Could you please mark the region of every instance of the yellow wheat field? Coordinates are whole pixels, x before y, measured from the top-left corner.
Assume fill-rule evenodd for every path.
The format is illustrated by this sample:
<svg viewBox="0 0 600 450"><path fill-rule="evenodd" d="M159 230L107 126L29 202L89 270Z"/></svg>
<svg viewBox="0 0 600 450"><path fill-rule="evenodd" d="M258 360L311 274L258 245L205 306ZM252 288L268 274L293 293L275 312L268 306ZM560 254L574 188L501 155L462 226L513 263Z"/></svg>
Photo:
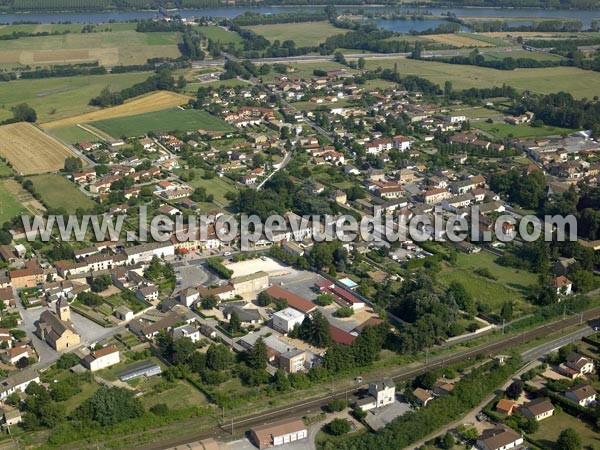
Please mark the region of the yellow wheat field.
<svg viewBox="0 0 600 450"><path fill-rule="evenodd" d="M35 174L59 170L63 168L66 158L74 155L69 149L43 132L30 123L24 122L0 126L0 155L8 161L18 173L27 174Z"/></svg>
<svg viewBox="0 0 600 450"><path fill-rule="evenodd" d="M435 41L441 44L454 46L459 47L488 47L493 46L493 44L477 39L459 34L438 34L436 35L430 35L426 36L427 38Z"/></svg>
<svg viewBox="0 0 600 450"><path fill-rule="evenodd" d="M192 98L184 95L166 91L161 91L142 97L137 98L118 106L103 109L93 112L41 124L43 128L48 129L63 126L73 125L121 117L155 111L185 104Z"/></svg>

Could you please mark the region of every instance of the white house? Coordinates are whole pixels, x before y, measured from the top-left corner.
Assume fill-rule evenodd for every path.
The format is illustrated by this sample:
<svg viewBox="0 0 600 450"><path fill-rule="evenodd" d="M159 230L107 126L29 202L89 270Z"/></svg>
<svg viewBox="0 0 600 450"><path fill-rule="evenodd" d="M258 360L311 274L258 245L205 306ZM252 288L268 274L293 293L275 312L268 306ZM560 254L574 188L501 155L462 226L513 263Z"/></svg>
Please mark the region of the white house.
<svg viewBox="0 0 600 450"><path fill-rule="evenodd" d="M273 324L273 328L277 331L284 333L288 333L293 330L296 325L300 325L303 321L305 317L305 314L293 308L289 307L275 313L272 318Z"/></svg>
<svg viewBox="0 0 600 450"><path fill-rule="evenodd" d="M33 382L40 383L40 379L36 371L30 369L19 372L13 374L0 382L0 400L4 401L7 397L16 392L24 392L28 385Z"/></svg>
<svg viewBox="0 0 600 450"><path fill-rule="evenodd" d="M396 136L392 139L394 148L400 151L405 151L410 149L411 147L411 141L406 137L401 135L397 135L399 136Z"/></svg>
<svg viewBox="0 0 600 450"><path fill-rule="evenodd" d="M118 349L114 346L108 346L101 349L90 352L86 357L81 360L84 367L93 372L106 368L119 363L120 361L120 354Z"/></svg>
<svg viewBox="0 0 600 450"><path fill-rule="evenodd" d="M572 388L565 392L565 397L581 406L585 407L593 405L596 401L596 392L592 386L588 384L584 385L580 385Z"/></svg>
<svg viewBox="0 0 600 450"><path fill-rule="evenodd" d="M478 449L483 450L507 450L521 445L524 441L522 436L510 428L504 425L500 425L492 429L485 430L479 437L476 444Z"/></svg>
<svg viewBox="0 0 600 450"><path fill-rule="evenodd" d="M173 340L177 340L183 338L188 338L195 343L199 341L201 336L199 330L190 325L184 325L177 327L172 330Z"/></svg>

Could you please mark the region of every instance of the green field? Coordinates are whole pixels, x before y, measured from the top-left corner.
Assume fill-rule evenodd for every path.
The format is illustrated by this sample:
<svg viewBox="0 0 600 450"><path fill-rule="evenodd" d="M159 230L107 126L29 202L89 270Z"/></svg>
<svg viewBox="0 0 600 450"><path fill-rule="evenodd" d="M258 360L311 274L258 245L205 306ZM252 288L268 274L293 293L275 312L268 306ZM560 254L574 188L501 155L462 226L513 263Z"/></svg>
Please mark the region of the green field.
<svg viewBox="0 0 600 450"><path fill-rule="evenodd" d="M548 126L538 127L533 127L529 124L515 125L500 122L494 123L479 122L473 125L473 126L483 131L491 133L497 138L501 139L515 137L513 138L530 137L538 137L559 135L571 133L576 130L564 128Z"/></svg>
<svg viewBox="0 0 600 450"><path fill-rule="evenodd" d="M227 44L232 43L237 44L241 44L243 41L240 35L234 32L227 31L221 27L215 26L203 26L198 28L198 31L208 38L214 41L217 41L223 44Z"/></svg>
<svg viewBox="0 0 600 450"><path fill-rule="evenodd" d="M20 103L25 102L35 108L38 114L38 121L41 122L60 119L97 110L98 109L89 105L89 100L99 94L103 88L108 86L112 91L120 90L142 81L149 76L149 72L125 73L124 74L88 76L80 76L64 78L57 78L22 80L0 83L0 113L7 113L11 115L10 108Z"/></svg>
<svg viewBox="0 0 600 450"><path fill-rule="evenodd" d="M11 34L15 32L38 33L46 32L51 33L56 32L61 33L67 31L74 33L80 33L84 25L80 23L66 23L64 24L27 24L5 25L0 25L0 36ZM129 23L123 22L125 23L115 23L96 25L95 30L96 32L109 31L118 31L135 30L137 24L133 22Z"/></svg>
<svg viewBox="0 0 600 450"><path fill-rule="evenodd" d="M154 132L156 133L174 131L193 131L201 129L208 130L225 131L233 128L221 119L212 115L205 111L190 109L183 110L178 108L170 108L164 110L119 118L92 122L91 125L100 130L114 137L131 136L142 136L149 132Z"/></svg>
<svg viewBox="0 0 600 450"><path fill-rule="evenodd" d="M281 42L288 40L292 40L296 43L296 47L315 46L325 41L327 37L339 34L345 34L347 30L340 29L335 27L325 20L321 22L296 23L260 25L245 27L264 37L270 41L278 40Z"/></svg>
<svg viewBox="0 0 600 450"><path fill-rule="evenodd" d="M440 281L446 285L453 281L460 281L477 301L490 306L493 313L498 313L505 301L510 300L514 301L514 315L517 316L532 311L532 306L524 300L531 291L531 286L538 284L537 275L527 271L501 266L495 263L496 256L482 250L479 254L468 255L459 253L455 266L445 268L439 275ZM487 268L498 280L491 280L473 273L476 268Z"/></svg>
<svg viewBox="0 0 600 450"><path fill-rule="evenodd" d="M8 192L2 183L0 183L0 224L5 222L22 213L26 213L27 211L20 203L17 199Z"/></svg>
<svg viewBox="0 0 600 450"><path fill-rule="evenodd" d="M487 53L487 52L483 55L485 60L504 60L504 58L510 57L516 59L523 58L528 59L532 59L538 61L559 61L565 59L562 56L544 52L513 51L515 52L508 52Z"/></svg>
<svg viewBox="0 0 600 450"><path fill-rule="evenodd" d="M85 142L95 142L99 138L75 125L71 125L69 126L65 126L53 128L50 133L55 136L59 139L69 144L75 144Z"/></svg>
<svg viewBox="0 0 600 450"><path fill-rule="evenodd" d="M520 90L528 90L538 93L570 92L574 96L578 98L600 96L600 73L571 67L560 67L533 69L517 69L513 71L498 70L474 66L448 64L436 62L401 58L397 59L368 59L366 65L367 69L374 69L378 67L393 69L395 63L401 76L414 75L428 79L442 86L446 80L451 81L455 89L481 88L508 84Z"/></svg>
<svg viewBox="0 0 600 450"><path fill-rule="evenodd" d="M591 426L564 412L556 413L555 411L555 415L541 421L539 429L530 436L541 443L546 447L556 450L562 450L555 444L561 431L567 428L574 428L581 438L583 448L597 448L600 444L600 435Z"/></svg>
<svg viewBox="0 0 600 450"><path fill-rule="evenodd" d="M36 190L40 195L44 203L50 207L55 208L64 208L70 214L74 214L77 208L89 209L93 207L94 203L91 199L87 197L76 188L74 184L61 175L55 174L45 174L43 175L28 177L33 183Z"/></svg>

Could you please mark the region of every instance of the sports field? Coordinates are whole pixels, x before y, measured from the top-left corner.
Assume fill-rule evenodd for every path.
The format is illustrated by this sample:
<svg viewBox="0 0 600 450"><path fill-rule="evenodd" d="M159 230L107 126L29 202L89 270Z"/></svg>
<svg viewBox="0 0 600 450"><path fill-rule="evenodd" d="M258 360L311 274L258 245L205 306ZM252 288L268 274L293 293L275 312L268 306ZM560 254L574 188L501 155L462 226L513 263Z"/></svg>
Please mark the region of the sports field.
<svg viewBox="0 0 600 450"><path fill-rule="evenodd" d="M66 118L60 120L43 123L41 127L48 128L52 128L110 119L154 111L180 105L185 104L190 100L190 97L184 95L166 91L159 91L151 94L133 99L121 105L115 107L102 109L89 113Z"/></svg>
<svg viewBox="0 0 600 450"><path fill-rule="evenodd" d="M44 203L54 208L64 208L70 214L74 213L78 207L87 210L93 207L95 203L78 190L77 187L63 176L56 174L43 174L45 175L33 176L28 178L33 184L35 189L40 195Z"/></svg>
<svg viewBox="0 0 600 450"><path fill-rule="evenodd" d="M67 126L57 127L48 130L51 135L66 143L70 144L74 144L86 142L95 142L98 138L94 135L88 132L76 125L69 125Z"/></svg>
<svg viewBox="0 0 600 450"><path fill-rule="evenodd" d="M568 134L569 134L576 130L566 128L547 126L537 127L533 127L528 124L514 125L498 122L492 124L485 122L480 122L472 125L474 127L492 134L498 139L534 137L554 136Z"/></svg>
<svg viewBox="0 0 600 450"><path fill-rule="evenodd" d="M336 28L325 20L320 22L298 23L274 24L250 26L245 28L249 29L271 41L278 40L281 42L288 40L293 40L297 47L310 46L315 46L325 41L327 37L339 34L345 34L347 30Z"/></svg>
<svg viewBox="0 0 600 450"><path fill-rule="evenodd" d="M118 138L124 136L130 137L144 135L151 131L156 133L174 131L193 131L201 129L206 130L226 131L233 128L221 119L212 115L205 111L190 109L170 108L158 111L118 118L92 122L90 125L111 136Z"/></svg>
<svg viewBox="0 0 600 450"><path fill-rule="evenodd" d="M82 76L25 80L19 80L0 83L0 116L13 117L10 108L20 103L26 102L38 112L38 121L43 122L60 119L97 110L98 108L89 105L89 100L98 95L104 87L108 87L111 91L118 91L148 78L151 72L137 72L135 73L98 75L94 76Z"/></svg>
<svg viewBox="0 0 600 450"><path fill-rule="evenodd" d="M72 152L66 147L57 141L53 139L31 124L27 123L18 123L14 124L6 125L0 127L0 155L12 164L13 168L19 173L28 174L34 174L55 171L63 168L65 159L70 156L74 156Z"/></svg>
<svg viewBox="0 0 600 450"><path fill-rule="evenodd" d="M498 70L474 66L449 64L429 61L414 60L403 58L396 59L368 59L365 66L369 69L375 69L379 67L392 69L396 63L401 76L414 75L422 77L442 86L446 80L451 81L455 89L481 88L508 84L520 90L528 90L538 93L568 92L578 98L600 96L600 73L571 67L558 67L534 69L518 69L511 71Z"/></svg>
<svg viewBox="0 0 600 450"><path fill-rule="evenodd" d="M0 51L0 63L5 64L38 65L65 64L98 61L100 65L110 66L119 65L144 64L150 57L179 57L180 53L177 45L179 38L179 33L139 33L132 30L122 31L91 33L74 33L37 37L27 37L19 39L3 41Z"/></svg>

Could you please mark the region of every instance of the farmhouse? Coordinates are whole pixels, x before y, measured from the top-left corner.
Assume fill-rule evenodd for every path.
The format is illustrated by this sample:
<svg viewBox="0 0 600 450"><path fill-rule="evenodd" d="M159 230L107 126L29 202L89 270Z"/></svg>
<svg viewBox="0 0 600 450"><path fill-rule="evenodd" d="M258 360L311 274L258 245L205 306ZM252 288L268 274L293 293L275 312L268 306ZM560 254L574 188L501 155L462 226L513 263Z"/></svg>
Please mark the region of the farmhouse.
<svg viewBox="0 0 600 450"><path fill-rule="evenodd" d="M13 270L9 272L12 285L15 289L33 287L45 280L44 271L35 261L28 261L26 264L26 268L22 269Z"/></svg>

